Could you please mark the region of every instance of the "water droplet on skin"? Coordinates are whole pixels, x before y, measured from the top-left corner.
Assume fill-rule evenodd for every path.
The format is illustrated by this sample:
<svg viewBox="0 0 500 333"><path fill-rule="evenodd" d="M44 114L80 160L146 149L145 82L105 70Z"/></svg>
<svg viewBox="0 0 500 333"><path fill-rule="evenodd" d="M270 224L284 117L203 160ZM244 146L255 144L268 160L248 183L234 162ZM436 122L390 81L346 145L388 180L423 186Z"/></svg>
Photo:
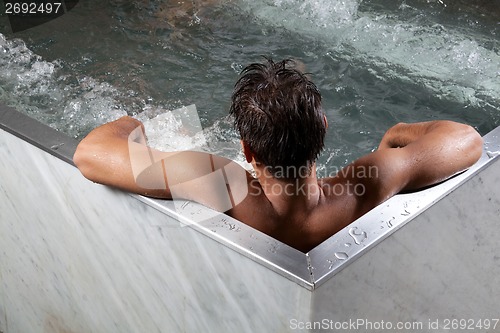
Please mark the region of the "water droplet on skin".
<svg viewBox="0 0 500 333"><path fill-rule="evenodd" d="M366 232L360 230L359 231L357 227L354 227L349 230L349 234L353 239L355 243L355 244L360 245L367 237L367 236Z"/></svg>
<svg viewBox="0 0 500 333"><path fill-rule="evenodd" d="M340 260L346 260L348 258L348 254L344 252L336 252L334 256Z"/></svg>

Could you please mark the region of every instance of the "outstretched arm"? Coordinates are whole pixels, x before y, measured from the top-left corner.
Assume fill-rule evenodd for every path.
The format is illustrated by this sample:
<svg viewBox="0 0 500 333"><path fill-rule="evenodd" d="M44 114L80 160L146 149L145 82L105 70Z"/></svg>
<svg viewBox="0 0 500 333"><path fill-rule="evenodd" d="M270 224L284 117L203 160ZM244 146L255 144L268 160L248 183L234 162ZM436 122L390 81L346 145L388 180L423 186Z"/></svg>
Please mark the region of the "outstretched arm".
<svg viewBox="0 0 500 333"><path fill-rule="evenodd" d="M228 159L207 153L191 151L175 152L163 152L147 147L142 123L130 117L123 117L115 121L105 124L93 130L79 143L73 158L76 165L85 177L95 182L115 187L127 191L156 198L177 199L187 199L196 201L219 211L226 211L243 200L248 192L247 183L248 175L244 169L236 163Z"/></svg>
<svg viewBox="0 0 500 333"><path fill-rule="evenodd" d="M472 166L480 157L482 153L483 141L479 134L470 126L455 122L442 120L410 124L400 123L389 129L382 138L379 148L382 156L393 157L400 163L404 162L403 169L407 180L401 190L413 190L428 186L444 180Z"/></svg>
<svg viewBox="0 0 500 333"><path fill-rule="evenodd" d="M352 209L355 213L350 219L355 219L389 198L402 191L417 190L440 182L472 166L480 157L482 153L482 137L470 126L450 121L432 121L428 122L409 124L401 123L394 126L388 130L382 139L378 150L359 159L349 165L331 180L332 184L359 184L357 189L362 188L362 195L349 196Z"/></svg>

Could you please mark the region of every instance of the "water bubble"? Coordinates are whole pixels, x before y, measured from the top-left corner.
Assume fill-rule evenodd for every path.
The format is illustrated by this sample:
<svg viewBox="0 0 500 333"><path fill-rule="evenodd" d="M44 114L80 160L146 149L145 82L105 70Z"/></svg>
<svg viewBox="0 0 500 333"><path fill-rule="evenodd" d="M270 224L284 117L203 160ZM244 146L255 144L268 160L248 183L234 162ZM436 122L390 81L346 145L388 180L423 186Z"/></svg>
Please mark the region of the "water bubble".
<svg viewBox="0 0 500 333"><path fill-rule="evenodd" d="M235 72L240 73L243 68L243 66L241 64L234 62L232 64L231 62L231 67Z"/></svg>
<svg viewBox="0 0 500 333"><path fill-rule="evenodd" d="M360 230L359 231L357 227L354 227L349 230L349 234L353 239L355 243L355 244L360 245L367 237L367 236L366 232Z"/></svg>

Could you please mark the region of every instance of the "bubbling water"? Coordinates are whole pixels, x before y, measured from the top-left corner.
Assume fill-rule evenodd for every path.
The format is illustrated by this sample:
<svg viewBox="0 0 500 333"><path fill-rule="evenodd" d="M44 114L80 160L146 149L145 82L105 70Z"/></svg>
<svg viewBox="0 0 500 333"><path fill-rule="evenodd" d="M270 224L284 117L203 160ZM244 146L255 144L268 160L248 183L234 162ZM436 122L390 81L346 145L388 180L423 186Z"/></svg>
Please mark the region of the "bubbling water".
<svg viewBox="0 0 500 333"><path fill-rule="evenodd" d="M11 106L55 128L63 131L72 136L76 137L89 126L93 126L114 120L126 114L117 100L119 93L115 88L104 82L98 82L90 77L76 78L60 74L61 66L60 61L45 61L38 55L29 50L24 42L19 39L8 40L0 33L0 83L2 87L0 94L1 99Z"/></svg>
<svg viewBox="0 0 500 333"><path fill-rule="evenodd" d="M478 36L472 36L460 31L450 29L441 24L427 21L425 17L418 13L414 14L411 20L402 21L395 15L359 12L359 3L355 0L332 1L326 0L302 1L296 0L244 0L242 9L251 12L266 24L284 28L295 33L309 36L320 41L334 54L339 53L353 61L358 61L368 68L376 68L374 73L381 80L398 79L415 83L424 86L441 98L455 100L461 103L476 106L490 106L496 108L500 102L500 54L492 47L488 48L474 39ZM415 9L403 3L398 12L404 13Z"/></svg>
<svg viewBox="0 0 500 333"><path fill-rule="evenodd" d="M353 0L238 0L215 10L214 15L196 16L196 23L169 25L154 16L154 7L142 12L136 8L148 4L88 0L92 5L77 7L57 20L62 28L51 30L43 25L19 35L6 38L0 33L0 101L76 138L80 138L97 126L125 115L134 116L145 122L150 144L159 149L201 149L242 161L238 137L225 115L232 86L244 65L259 60L259 55L297 58L303 61L323 93L326 112L332 125L326 139L326 150L317 166L323 175L331 165L337 168L374 149L384 130L398 121L419 121L442 117L476 124L490 130L500 122L500 59L497 39L480 32L428 18L428 12L414 6L418 0L407 0L390 10L366 8L384 0L373 0L368 4ZM179 106L198 104L203 130L187 134L175 111ZM65 28L75 27L74 21L96 14L88 8L99 5L101 15L96 15L92 24L70 34L57 34ZM147 23L152 18L162 26L152 30ZM78 47L71 47L77 39Z"/></svg>

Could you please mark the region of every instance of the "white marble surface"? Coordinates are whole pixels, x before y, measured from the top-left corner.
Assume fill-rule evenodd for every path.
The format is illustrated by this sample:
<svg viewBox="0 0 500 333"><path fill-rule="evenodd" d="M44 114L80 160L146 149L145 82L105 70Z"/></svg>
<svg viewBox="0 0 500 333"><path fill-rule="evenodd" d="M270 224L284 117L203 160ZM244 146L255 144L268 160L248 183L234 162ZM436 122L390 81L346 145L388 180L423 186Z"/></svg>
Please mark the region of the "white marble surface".
<svg viewBox="0 0 500 333"><path fill-rule="evenodd" d="M313 295L313 320L329 319L340 321L359 318L375 322L385 321L394 323L413 321L422 322L424 326L419 332L461 332L444 326L446 319L458 319L475 320L500 318L500 187L500 158L471 180L467 182L372 249L317 289ZM429 319L433 322L440 320L438 329L429 329ZM500 321L495 330L475 329L481 332L500 332Z"/></svg>
<svg viewBox="0 0 500 333"><path fill-rule="evenodd" d="M297 332L309 330L291 330L291 320L304 324L322 320L344 321L360 318L376 322L418 321L428 326L429 320L460 319L493 319L499 317L500 273L500 230L499 224L500 195L498 187L500 162L496 162L369 251L312 292L261 265L126 194L85 180L74 167L0 130L0 333L68 332ZM422 332L446 332L445 328L426 330Z"/></svg>
<svg viewBox="0 0 500 333"><path fill-rule="evenodd" d="M5 132L0 131L0 328L6 333L68 332L72 333L91 332L286 332L291 318L305 320L309 317L311 292L284 277L201 234L187 227L181 227L179 223L128 195L85 180L75 168Z"/></svg>

